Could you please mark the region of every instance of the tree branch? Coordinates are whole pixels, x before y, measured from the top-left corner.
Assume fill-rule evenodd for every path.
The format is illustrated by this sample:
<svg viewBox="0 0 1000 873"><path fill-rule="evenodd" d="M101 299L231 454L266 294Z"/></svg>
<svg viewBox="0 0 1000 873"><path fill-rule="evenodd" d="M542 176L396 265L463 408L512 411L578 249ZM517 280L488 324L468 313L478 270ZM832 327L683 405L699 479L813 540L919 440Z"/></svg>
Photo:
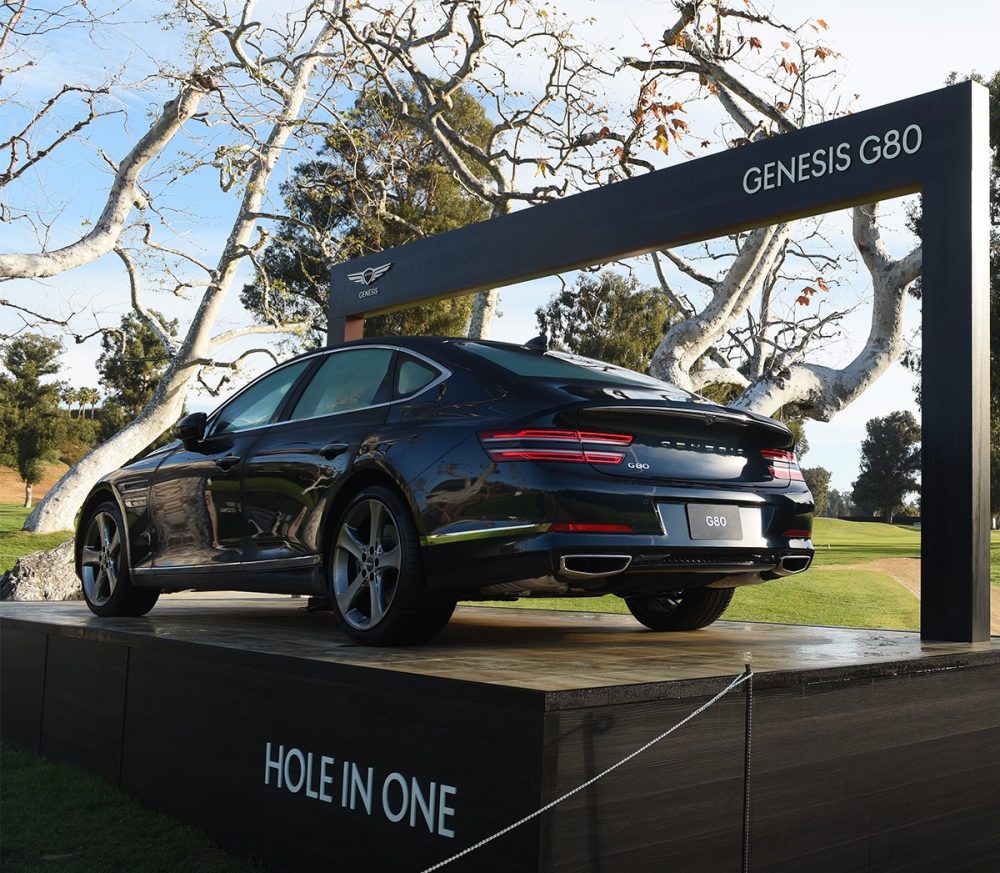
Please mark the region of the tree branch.
<svg viewBox="0 0 1000 873"><path fill-rule="evenodd" d="M129 279L132 308L136 313L155 335L169 359L176 353L176 344L160 320L155 314L146 307L142 301L138 273L130 255L124 248L116 246L113 251L122 261L125 266Z"/></svg>
<svg viewBox="0 0 1000 873"><path fill-rule="evenodd" d="M195 112L211 85L210 80L205 76L196 74L180 88L178 96L167 103L147 132L121 162L110 190L102 213L91 231L72 244L50 252L34 253L0 254L0 278L38 278L52 276L90 262L112 250L121 234L126 219L136 195L136 188L139 175L151 159L157 155Z"/></svg>

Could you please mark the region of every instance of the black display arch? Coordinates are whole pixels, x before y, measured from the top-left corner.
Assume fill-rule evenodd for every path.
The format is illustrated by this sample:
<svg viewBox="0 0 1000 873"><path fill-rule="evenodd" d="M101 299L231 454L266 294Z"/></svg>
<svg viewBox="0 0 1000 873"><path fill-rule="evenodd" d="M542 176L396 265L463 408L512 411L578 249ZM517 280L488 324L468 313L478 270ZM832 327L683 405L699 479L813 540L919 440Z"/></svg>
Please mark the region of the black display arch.
<svg viewBox="0 0 1000 873"><path fill-rule="evenodd" d="M921 635L926 640L967 642L987 640L990 632L989 489L988 100L984 86L966 82L466 227L332 267L328 341L361 338L365 317L428 301L495 288L757 227L917 192L923 193L923 408Z"/></svg>

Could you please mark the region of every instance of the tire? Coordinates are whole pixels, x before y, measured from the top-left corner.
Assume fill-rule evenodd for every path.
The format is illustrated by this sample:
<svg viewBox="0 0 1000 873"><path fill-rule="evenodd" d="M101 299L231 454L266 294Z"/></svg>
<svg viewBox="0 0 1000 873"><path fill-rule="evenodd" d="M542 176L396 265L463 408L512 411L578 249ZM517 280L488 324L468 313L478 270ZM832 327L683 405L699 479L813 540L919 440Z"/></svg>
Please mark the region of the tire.
<svg viewBox="0 0 1000 873"><path fill-rule="evenodd" d="M704 587L653 595L637 594L625 598L627 607L637 620L653 631L679 631L699 629L710 625L722 615L732 600L735 588L709 588Z"/></svg>
<svg viewBox="0 0 1000 873"><path fill-rule="evenodd" d="M160 593L159 588L141 588L133 585L125 545L125 528L120 511L114 503L107 501L90 510L86 523L79 528L84 532L80 550L79 576L81 580L84 598L89 608L94 614L104 617L132 617L146 615L156 603Z"/></svg>
<svg viewBox="0 0 1000 873"><path fill-rule="evenodd" d="M453 596L427 590L422 571L419 540L408 506L399 494L385 487L374 486L363 489L351 500L337 521L328 564L330 594L335 613L342 628L350 639L360 644L375 646L398 646L424 643L441 631L452 615L456 602Z"/></svg>

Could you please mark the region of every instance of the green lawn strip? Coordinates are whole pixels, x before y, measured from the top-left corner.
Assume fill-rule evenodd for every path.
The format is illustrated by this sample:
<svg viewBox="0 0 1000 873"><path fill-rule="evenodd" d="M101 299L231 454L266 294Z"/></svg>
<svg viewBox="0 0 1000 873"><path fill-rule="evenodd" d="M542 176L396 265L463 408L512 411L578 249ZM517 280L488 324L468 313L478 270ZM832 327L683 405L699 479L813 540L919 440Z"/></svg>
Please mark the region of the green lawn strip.
<svg viewBox="0 0 1000 873"><path fill-rule="evenodd" d="M771 622L830 626L917 629L919 625L919 601L884 573L865 570L843 570L818 568L802 575L738 589L722 620ZM470 605L511 606L525 608L614 613L629 613L622 598L607 596L588 598L526 598L513 602L474 603Z"/></svg>
<svg viewBox="0 0 1000 873"><path fill-rule="evenodd" d="M991 531L991 552L990 556L991 564L991 580L994 585L1000 587L1000 531Z"/></svg>
<svg viewBox="0 0 1000 873"><path fill-rule="evenodd" d="M73 536L72 532L61 532L37 535L22 532L21 528L30 510L17 505L0 504L0 574L14 566L19 557L33 552L53 548Z"/></svg>
<svg viewBox="0 0 1000 873"><path fill-rule="evenodd" d="M1 744L0 759L3 787L1 806L4 838L0 842L0 867L6 873L36 873L41 869L64 873L99 873L117 871L142 873L263 873L263 867L228 856L199 831L145 808L116 787L76 767L55 763Z"/></svg>
<svg viewBox="0 0 1000 873"><path fill-rule="evenodd" d="M919 600L884 573L868 570L839 570L835 568L817 568L801 575L738 589L723 619L833 626L863 627L914 630L919 629Z"/></svg>
<svg viewBox="0 0 1000 873"><path fill-rule="evenodd" d="M815 518L812 538L816 549L815 566L820 567L848 563L857 563L891 557L919 557L921 530L875 522L855 522L826 518Z"/></svg>

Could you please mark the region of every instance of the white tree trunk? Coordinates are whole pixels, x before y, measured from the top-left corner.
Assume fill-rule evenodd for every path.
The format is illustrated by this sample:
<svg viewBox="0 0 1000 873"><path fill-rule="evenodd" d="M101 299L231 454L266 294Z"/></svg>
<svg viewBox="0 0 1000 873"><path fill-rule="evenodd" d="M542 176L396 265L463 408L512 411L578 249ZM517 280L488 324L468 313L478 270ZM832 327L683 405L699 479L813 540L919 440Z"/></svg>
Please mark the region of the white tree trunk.
<svg viewBox="0 0 1000 873"><path fill-rule="evenodd" d="M698 359L708 351L745 312L753 300L760 294L772 267L791 231L793 224L788 224L759 228L748 234L738 255L724 278L714 286L712 299L702 311L672 326L654 353L649 372L654 376L689 390L696 390L697 386L691 372Z"/></svg>
<svg viewBox="0 0 1000 873"><path fill-rule="evenodd" d="M248 177L240 209L220 258L214 281L207 287L182 344L167 369L150 401L137 418L116 435L90 452L67 472L28 518L24 526L25 531L40 533L71 529L75 515L89 491L100 478L134 456L175 422L181 410L189 387L200 366L211 361L215 346L227 336L211 337L221 307L247 251L271 174L292 132L301 125L300 113L314 70L339 26L333 21L324 26L313 42L309 52L298 61L295 76L266 141L260 144L258 157Z"/></svg>
<svg viewBox="0 0 1000 873"><path fill-rule="evenodd" d="M491 323L495 315L499 298L499 290L491 290L477 293L475 296L469 324L467 331L467 337L475 339L488 339Z"/></svg>
<svg viewBox="0 0 1000 873"><path fill-rule="evenodd" d="M195 368L184 366L176 359L168 368L150 401L136 419L108 440L90 451L63 475L57 483L39 503L25 522L24 530L35 533L48 533L73 529L75 517L87 495L100 478L108 472L121 466L139 453L176 421L182 409L189 385L194 376Z"/></svg>
<svg viewBox="0 0 1000 873"><path fill-rule="evenodd" d="M853 215L853 226L855 243L871 276L873 295L872 315L869 336L860 353L845 367L839 370L815 364L797 363L776 373L769 373L754 381L732 405L738 408L770 415L789 403L797 403L810 418L826 422L865 392L903 352L903 320L907 286L921 273L922 251L919 246L902 259L893 260L882 243L877 226L877 206L855 207Z"/></svg>
<svg viewBox="0 0 1000 873"><path fill-rule="evenodd" d="M32 491L32 486L30 482L25 482L25 495L23 507L26 508L31 508L33 496Z"/></svg>

